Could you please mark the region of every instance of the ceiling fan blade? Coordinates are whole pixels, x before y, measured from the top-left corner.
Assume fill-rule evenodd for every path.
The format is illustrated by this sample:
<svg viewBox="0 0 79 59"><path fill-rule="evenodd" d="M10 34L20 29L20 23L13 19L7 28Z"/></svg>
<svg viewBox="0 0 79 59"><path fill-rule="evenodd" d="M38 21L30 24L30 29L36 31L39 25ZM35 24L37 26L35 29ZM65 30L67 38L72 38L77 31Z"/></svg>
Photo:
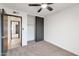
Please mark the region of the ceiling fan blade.
<svg viewBox="0 0 79 59"><path fill-rule="evenodd" d="M41 4L29 4L29 6L41 6Z"/></svg>
<svg viewBox="0 0 79 59"><path fill-rule="evenodd" d="M51 11L54 9L48 6L47 8L50 12Z"/></svg>
<svg viewBox="0 0 79 59"><path fill-rule="evenodd" d="M52 3L46 3L49 5L54 4Z"/></svg>
<svg viewBox="0 0 79 59"><path fill-rule="evenodd" d="M41 8L37 11L39 12L43 9Z"/></svg>

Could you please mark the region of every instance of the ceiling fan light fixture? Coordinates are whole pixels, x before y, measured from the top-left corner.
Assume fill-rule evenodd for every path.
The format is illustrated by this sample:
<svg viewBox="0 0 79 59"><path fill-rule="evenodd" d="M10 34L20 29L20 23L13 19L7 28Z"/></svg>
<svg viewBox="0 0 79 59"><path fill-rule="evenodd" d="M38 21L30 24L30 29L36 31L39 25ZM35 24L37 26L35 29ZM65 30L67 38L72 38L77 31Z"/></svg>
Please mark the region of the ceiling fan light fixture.
<svg viewBox="0 0 79 59"><path fill-rule="evenodd" d="M42 4L41 6L42 8L46 8L47 6L47 4Z"/></svg>

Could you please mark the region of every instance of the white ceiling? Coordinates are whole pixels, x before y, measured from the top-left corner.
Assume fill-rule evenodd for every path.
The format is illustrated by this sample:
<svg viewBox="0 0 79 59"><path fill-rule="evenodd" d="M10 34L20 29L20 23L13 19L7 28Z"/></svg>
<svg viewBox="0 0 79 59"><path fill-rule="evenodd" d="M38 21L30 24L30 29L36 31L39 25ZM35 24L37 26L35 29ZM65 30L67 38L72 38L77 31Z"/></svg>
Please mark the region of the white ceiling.
<svg viewBox="0 0 79 59"><path fill-rule="evenodd" d="M47 10L48 9L43 9L40 13L36 12L40 9L40 7L36 7L32 6L34 7L29 7L27 3L3 3L0 5L2 5L9 8L17 10L26 12L30 15L39 16L44 17L59 11L67 7L72 5L74 3L55 3L51 5L50 6L55 10L51 11Z"/></svg>

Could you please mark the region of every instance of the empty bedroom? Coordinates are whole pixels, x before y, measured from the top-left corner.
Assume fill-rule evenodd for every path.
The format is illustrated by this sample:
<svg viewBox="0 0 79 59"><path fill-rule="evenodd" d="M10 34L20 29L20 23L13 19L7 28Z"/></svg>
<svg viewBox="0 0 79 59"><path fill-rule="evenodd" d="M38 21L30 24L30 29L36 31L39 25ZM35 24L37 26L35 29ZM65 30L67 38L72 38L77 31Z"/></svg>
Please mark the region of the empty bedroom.
<svg viewBox="0 0 79 59"><path fill-rule="evenodd" d="M79 3L0 3L0 55L3 56L79 56Z"/></svg>

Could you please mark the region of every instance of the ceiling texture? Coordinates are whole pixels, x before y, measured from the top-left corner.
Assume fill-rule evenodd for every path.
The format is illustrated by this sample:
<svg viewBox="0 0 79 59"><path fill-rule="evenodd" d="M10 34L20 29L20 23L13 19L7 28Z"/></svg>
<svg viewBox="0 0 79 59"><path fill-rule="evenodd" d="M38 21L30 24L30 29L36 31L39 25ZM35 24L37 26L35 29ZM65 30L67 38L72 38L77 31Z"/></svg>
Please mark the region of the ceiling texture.
<svg viewBox="0 0 79 59"><path fill-rule="evenodd" d="M50 11L45 8L40 12L39 13L37 12L40 8L40 6L31 6L31 7L27 5L30 3L2 3L0 4L8 8L12 9L26 12L28 15L38 16L43 17L45 17L55 13L64 9L68 7L69 6L73 5L75 3L55 3L50 5L50 7L51 7L55 10L51 11Z"/></svg>

